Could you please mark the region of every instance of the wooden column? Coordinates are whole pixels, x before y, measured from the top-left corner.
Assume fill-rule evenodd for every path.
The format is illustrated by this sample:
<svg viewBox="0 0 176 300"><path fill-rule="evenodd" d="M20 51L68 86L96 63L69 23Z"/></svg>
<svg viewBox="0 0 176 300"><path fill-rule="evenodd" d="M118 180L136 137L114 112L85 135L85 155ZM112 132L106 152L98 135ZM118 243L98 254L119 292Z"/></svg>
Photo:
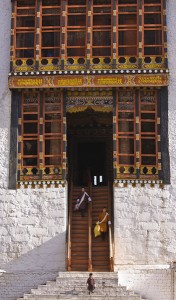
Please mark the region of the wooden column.
<svg viewBox="0 0 176 300"><path fill-rule="evenodd" d="M162 105L160 95L161 95L161 91L157 90L156 92L157 92L157 122L156 129L157 127L157 136L159 137L157 141L157 153L158 173L159 179L162 179L162 169L161 152L161 120L160 116L161 108L161 103Z"/></svg>
<svg viewBox="0 0 176 300"><path fill-rule="evenodd" d="M117 177L117 155L116 142L117 144L116 139L117 141L116 132L116 119L117 121L116 113L117 97L117 91L115 87L113 90L113 166L114 174L113 179L116 179Z"/></svg>
<svg viewBox="0 0 176 300"><path fill-rule="evenodd" d="M115 70L116 66L117 52L117 46L118 48L117 41L118 43L117 38L117 24L116 26L117 19L116 2L116 0L113 0L113 5L112 10L113 8L112 26L113 30L112 37L112 41L113 45L112 50L112 66Z"/></svg>
<svg viewBox="0 0 176 300"><path fill-rule="evenodd" d="M65 89L61 94L61 105L63 112L63 118L62 131L63 141L62 139L63 144L62 149L63 149L62 166L62 180L66 180L67 176L68 169L67 162L67 157L66 153L67 147L67 131L66 114L66 108L67 94Z"/></svg>
<svg viewBox="0 0 176 300"><path fill-rule="evenodd" d="M87 64L86 62L87 66L87 69L91 68L90 67L90 62L91 50L90 48L92 43L91 39L92 33L91 34L92 22L92 9L91 11L92 4L92 0L88 0L88 4L86 5L88 5L87 14L87 45L86 56Z"/></svg>
<svg viewBox="0 0 176 300"><path fill-rule="evenodd" d="M168 62L167 47L167 27L166 12L166 0L163 0L163 18L164 34L164 67L167 68L168 66Z"/></svg>
<svg viewBox="0 0 176 300"><path fill-rule="evenodd" d="M10 70L12 73L13 69L13 62L15 54L14 43L14 35L15 19L15 5L13 0L12 3L12 8L11 23L11 38L10 53Z"/></svg>
<svg viewBox="0 0 176 300"><path fill-rule="evenodd" d="M138 58L139 56L138 61L138 66L141 70L142 66L142 62L143 64L142 59L143 59L142 56L143 49L142 48L143 43L144 45L143 40L143 29L142 24L143 26L142 17L142 0L139 0L138 13L138 24L139 28L138 33Z"/></svg>
<svg viewBox="0 0 176 300"><path fill-rule="evenodd" d="M20 178L20 177L22 169L22 164L21 162L23 149L22 148L22 90L19 96L18 103L18 131L17 135L18 141L18 162L17 179L19 182ZM17 98L17 95L16 96Z"/></svg>
<svg viewBox="0 0 176 300"><path fill-rule="evenodd" d="M140 140L140 136L139 119L139 95L140 91L138 90L136 90L135 93L135 103L134 101L135 109L135 115L134 126L135 130L134 135L134 142L136 139L136 151L134 159L135 159L136 174L136 177L139 178L140 176L140 163L141 165L140 156L140 147L141 149Z"/></svg>
<svg viewBox="0 0 176 300"><path fill-rule="evenodd" d="M64 70L64 67L66 55L66 44L65 46L66 42L66 1L64 0L60 2L62 3L61 7L61 29L62 27L61 36L61 69Z"/></svg>
<svg viewBox="0 0 176 300"><path fill-rule="evenodd" d="M17 91L12 91L11 111L11 118L10 137L10 149L9 168L9 189L16 189L17 173L17 164L21 162L21 141L18 142L18 129L19 127L19 132L21 135L21 112L20 108L21 98L21 94ZM18 152L17 149L17 144L18 146ZM19 120L18 117L18 113L19 115ZM18 176L19 178L19 173Z"/></svg>
<svg viewBox="0 0 176 300"><path fill-rule="evenodd" d="M44 100L43 98L44 94L43 96L43 91L40 91L40 101L39 99L40 107L40 113L39 111L40 117L39 138L39 173L40 179L42 179L43 171L44 162L43 159L44 161L43 154L43 140L44 128L43 121L44 123L43 116L43 106Z"/></svg>
<svg viewBox="0 0 176 300"><path fill-rule="evenodd" d="M40 50L41 52L41 34L40 25L41 13L40 9L42 5L42 0L37 0L36 15L36 33L35 31L36 36L35 51L36 52L35 55L35 62L36 70L40 69L39 68L39 58L41 55Z"/></svg>
<svg viewBox="0 0 176 300"><path fill-rule="evenodd" d="M162 169L161 173L163 182L165 184L170 184L170 166L169 149L168 130L168 91L167 87L163 87L160 91L159 95L160 107L160 113L161 117L160 121L161 143L161 155Z"/></svg>

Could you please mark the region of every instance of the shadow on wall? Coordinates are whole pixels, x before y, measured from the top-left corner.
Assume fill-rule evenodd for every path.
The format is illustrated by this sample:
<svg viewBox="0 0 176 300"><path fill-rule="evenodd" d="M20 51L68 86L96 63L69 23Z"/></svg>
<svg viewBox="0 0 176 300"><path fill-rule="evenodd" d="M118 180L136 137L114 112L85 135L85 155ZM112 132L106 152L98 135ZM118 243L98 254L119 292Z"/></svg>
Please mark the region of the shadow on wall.
<svg viewBox="0 0 176 300"><path fill-rule="evenodd" d="M1 300L15 300L19 297L22 297L24 293L30 293L31 288L37 288L39 284L45 284L49 280L55 280L59 271L65 271L65 241L66 233L64 232L49 240L40 246L30 251L18 258L6 264L5 269L6 273L3 273L0 277L0 290Z"/></svg>
<svg viewBox="0 0 176 300"><path fill-rule="evenodd" d="M6 272L14 272L14 270L17 272L21 271L25 271L56 270L64 270L65 268L65 250L66 234L67 233L63 232L52 238L50 239L46 242L16 259L6 264L5 269Z"/></svg>

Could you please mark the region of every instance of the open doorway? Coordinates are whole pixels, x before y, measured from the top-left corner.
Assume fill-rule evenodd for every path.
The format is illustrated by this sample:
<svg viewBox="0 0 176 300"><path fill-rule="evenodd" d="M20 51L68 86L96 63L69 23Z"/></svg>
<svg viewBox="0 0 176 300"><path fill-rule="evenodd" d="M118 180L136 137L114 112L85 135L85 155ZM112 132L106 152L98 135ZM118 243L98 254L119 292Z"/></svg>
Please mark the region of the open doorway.
<svg viewBox="0 0 176 300"><path fill-rule="evenodd" d="M90 109L83 112L71 114L67 112L67 135L68 145L67 149L68 165L68 178L72 181L74 185L79 186L87 186L91 183L94 187L95 186L107 185L108 181L112 181L113 163L113 158L112 156L113 152L112 119L112 112L108 113L100 112L96 112Z"/></svg>
<svg viewBox="0 0 176 300"><path fill-rule="evenodd" d="M106 143L102 141L95 141L93 142L89 141L85 141L83 142L78 142L78 147L77 145L78 152L77 159L78 181L78 185L84 186L88 186L90 182L91 182L93 186L105 185L107 181L106 176L107 178L106 165Z"/></svg>

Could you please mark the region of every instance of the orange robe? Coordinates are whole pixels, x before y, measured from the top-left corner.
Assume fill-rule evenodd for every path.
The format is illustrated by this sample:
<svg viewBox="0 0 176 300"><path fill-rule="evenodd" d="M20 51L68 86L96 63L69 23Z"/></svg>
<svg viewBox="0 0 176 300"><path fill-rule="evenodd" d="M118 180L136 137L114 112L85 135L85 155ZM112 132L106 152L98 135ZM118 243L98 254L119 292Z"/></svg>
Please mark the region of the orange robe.
<svg viewBox="0 0 176 300"><path fill-rule="evenodd" d="M107 232L108 226L107 225L109 220L110 222L110 218L108 213L106 212L104 213L103 211L99 216L98 220L99 220L100 223L103 219L105 220L100 224L99 223L100 227L100 231L103 232ZM107 214L106 218L104 219L105 215Z"/></svg>

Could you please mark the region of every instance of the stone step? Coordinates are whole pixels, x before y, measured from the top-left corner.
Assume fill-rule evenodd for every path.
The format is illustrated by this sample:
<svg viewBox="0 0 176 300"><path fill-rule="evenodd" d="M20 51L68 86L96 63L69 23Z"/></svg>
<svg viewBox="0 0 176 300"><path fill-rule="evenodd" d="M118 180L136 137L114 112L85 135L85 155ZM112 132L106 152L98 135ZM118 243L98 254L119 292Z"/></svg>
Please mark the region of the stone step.
<svg viewBox="0 0 176 300"><path fill-rule="evenodd" d="M23 298L19 298L16 300L26 300L30 299L35 300L46 300L51 299L55 300L58 299L69 299L73 300L76 299L88 299L97 300L106 299L123 300L146 300L148 299L143 299L138 295L129 296L123 295L119 296L103 295L105 296L92 294L91 295L87 294L88 295L44 295L37 295L39 296L31 295L25 295L25 297Z"/></svg>
<svg viewBox="0 0 176 300"><path fill-rule="evenodd" d="M82 282L84 283L76 282L76 281L72 283L70 282L57 281L53 283L46 282L48 283L45 285L39 285L38 289L43 289L43 290L48 288L49 287L53 289L56 288L56 289L64 287L64 288L66 287L81 288L81 289L85 287L86 285L86 281ZM117 281L111 282L104 282L106 283L98 282L96 280L96 288L99 289L118 289L120 291L126 290L126 288L124 287L118 286Z"/></svg>
<svg viewBox="0 0 176 300"><path fill-rule="evenodd" d="M53 295L43 296L41 295L36 297L36 296L28 298L19 298L16 300L21 300L23 299L28 300L26 299L39 300L50 300L48 299L57 300L63 300L67 299L76 300L76 299L83 300L89 299L94 300L99 300L104 299L111 300L146 300L148 299L143 299L138 296L117 296L119 297L114 296L110 296L106 295L102 297L102 295L98 295L90 294L92 295L81 296L75 295L77 296L71 295L64 296L60 295L59 296Z"/></svg>
<svg viewBox="0 0 176 300"><path fill-rule="evenodd" d="M65 294L70 294L85 295L87 294L87 290L86 288L82 289L76 288L78 289L72 289L66 288L68 289L56 289L58 290L51 289L41 290L43 289L35 290L31 290L32 295L45 295L52 294L56 295ZM128 296L130 295L134 295L134 293L132 292L125 291L121 291L117 289L113 289L114 288L110 289L96 289L96 295L102 295L102 296L106 294L108 295L109 294L112 296L119 296L124 295Z"/></svg>
<svg viewBox="0 0 176 300"><path fill-rule="evenodd" d="M59 272L57 278L60 277L65 278L69 277L70 278L74 277L73 278L77 277L77 278L81 277L82 278L88 278L90 272L77 272L71 271L73 272ZM118 278L118 273L114 272L93 272L93 277L96 278Z"/></svg>
<svg viewBox="0 0 176 300"><path fill-rule="evenodd" d="M85 299L99 300L103 299L126 300L142 300L140 295L136 294L132 291L126 289L126 287L118 285L118 273L101 272L97 272L93 273L94 279L95 277L96 287L95 292L90 295L89 296L86 284L89 274L89 272L59 272L56 281L47 281L45 285L39 285L37 289L32 289L30 294L24 294L24 298L19 298L16 300L33 300L47 300L51 299L55 300L58 299L62 300L67 299L73 300L76 299L80 299L87 300Z"/></svg>

